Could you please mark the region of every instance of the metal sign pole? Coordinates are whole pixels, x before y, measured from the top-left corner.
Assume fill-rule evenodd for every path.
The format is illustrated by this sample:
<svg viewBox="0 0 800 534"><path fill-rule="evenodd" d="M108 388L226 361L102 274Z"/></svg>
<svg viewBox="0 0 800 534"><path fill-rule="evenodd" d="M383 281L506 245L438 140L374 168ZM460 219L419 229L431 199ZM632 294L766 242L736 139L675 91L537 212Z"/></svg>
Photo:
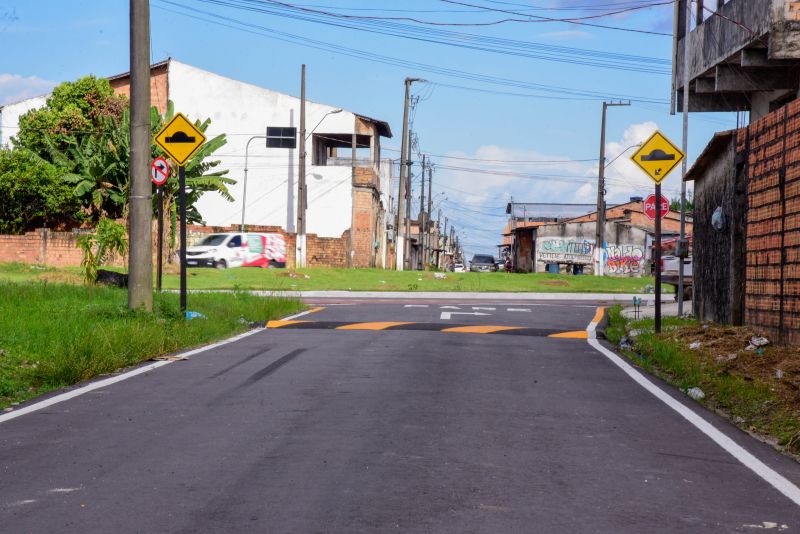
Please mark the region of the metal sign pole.
<svg viewBox="0 0 800 534"><path fill-rule="evenodd" d="M158 227L157 245L158 249L157 254L157 289L160 293L162 289L163 259L163 229L164 225L163 212L163 186L157 188L158 198Z"/></svg>
<svg viewBox="0 0 800 534"><path fill-rule="evenodd" d="M661 333L661 241L661 185L659 181L655 186L656 207L655 228L655 250L654 254L655 278L655 333Z"/></svg>
<svg viewBox="0 0 800 534"><path fill-rule="evenodd" d="M185 177L185 168L182 164L179 168L179 205L180 231L180 306L185 317L187 306L186 248L187 234L186 208Z"/></svg>

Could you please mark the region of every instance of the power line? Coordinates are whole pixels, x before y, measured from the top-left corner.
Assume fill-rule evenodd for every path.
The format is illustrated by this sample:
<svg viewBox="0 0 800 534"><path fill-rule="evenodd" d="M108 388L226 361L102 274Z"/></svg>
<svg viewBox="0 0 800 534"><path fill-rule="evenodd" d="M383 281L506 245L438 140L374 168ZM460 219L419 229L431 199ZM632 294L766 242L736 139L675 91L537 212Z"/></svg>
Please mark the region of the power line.
<svg viewBox="0 0 800 534"><path fill-rule="evenodd" d="M417 71L438 74L493 85L498 85L536 91L557 93L561 95L567 95L599 99L618 98L655 103L667 103L667 100L656 100L648 97L620 94L614 94L555 86L474 73L466 71L417 62L376 54L323 41L316 40L228 17L223 15L185 6L169 0L155 0L190 11L189 13L155 5L159 9L212 24L218 25L288 43L369 61ZM199 13L213 18L205 18L191 13Z"/></svg>
<svg viewBox="0 0 800 534"><path fill-rule="evenodd" d="M672 33L659 32L612 26L603 25L585 22L578 20L558 19L547 17L538 17L553 22L560 22L579 25L595 27L607 29L646 34L672 37ZM490 11L519 15L524 15L526 14L515 11L506 10L471 4L454 0L439 0L447 3L470 7L479 8ZM672 4L673 1L659 3L653 5Z"/></svg>

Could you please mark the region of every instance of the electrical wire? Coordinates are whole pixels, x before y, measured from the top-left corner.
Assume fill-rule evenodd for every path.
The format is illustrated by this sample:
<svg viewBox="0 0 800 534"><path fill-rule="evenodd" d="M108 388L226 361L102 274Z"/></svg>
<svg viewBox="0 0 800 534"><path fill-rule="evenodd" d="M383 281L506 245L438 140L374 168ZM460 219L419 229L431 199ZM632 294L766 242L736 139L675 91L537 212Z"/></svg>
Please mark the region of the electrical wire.
<svg viewBox="0 0 800 534"><path fill-rule="evenodd" d="M339 54L378 63L482 83L540 92L581 97L587 97L598 100L609 99L626 99L634 101L667 104L667 100L640 96L594 91L542 84L487 75L417 62L376 54L323 41L308 38L214 13L194 8L190 8L170 0L154 0L154 7L190 18L292 44ZM189 11L189 13L164 7L159 3L165 3ZM205 18L192 13L199 13L213 18Z"/></svg>

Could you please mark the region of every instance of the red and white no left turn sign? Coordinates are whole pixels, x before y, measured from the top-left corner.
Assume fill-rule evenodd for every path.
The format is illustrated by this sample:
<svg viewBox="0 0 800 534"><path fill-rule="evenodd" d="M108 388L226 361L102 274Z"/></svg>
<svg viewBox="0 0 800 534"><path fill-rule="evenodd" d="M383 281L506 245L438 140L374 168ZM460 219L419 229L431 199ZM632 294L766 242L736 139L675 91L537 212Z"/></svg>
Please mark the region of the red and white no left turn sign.
<svg viewBox="0 0 800 534"><path fill-rule="evenodd" d="M151 164L151 178L153 183L157 186L161 186L168 180L170 169L168 162L162 157L157 157Z"/></svg>
<svg viewBox="0 0 800 534"><path fill-rule="evenodd" d="M644 200L644 212L647 217L652 220L655 220L656 216L656 198L655 194L651 194ZM670 210L670 204L667 198L661 195L660 216L663 219Z"/></svg>

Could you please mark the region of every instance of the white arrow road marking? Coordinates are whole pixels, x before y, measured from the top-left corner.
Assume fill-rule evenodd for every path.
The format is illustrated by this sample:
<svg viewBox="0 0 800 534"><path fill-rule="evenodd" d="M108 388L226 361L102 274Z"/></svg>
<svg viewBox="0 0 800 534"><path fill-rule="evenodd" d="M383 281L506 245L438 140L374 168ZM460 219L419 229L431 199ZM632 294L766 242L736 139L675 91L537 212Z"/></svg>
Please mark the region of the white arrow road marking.
<svg viewBox="0 0 800 534"><path fill-rule="evenodd" d="M472 307L472 310L494 311L497 309L493 307Z"/></svg>
<svg viewBox="0 0 800 534"><path fill-rule="evenodd" d="M440 309L453 309L457 310L461 309L460 307L456 306L446 305L448 306L440 306Z"/></svg>
<svg viewBox="0 0 800 534"><path fill-rule="evenodd" d="M426 305L408 304L403 307L407 308L428 308L428 305Z"/></svg>
<svg viewBox="0 0 800 534"><path fill-rule="evenodd" d="M508 308L507 311L510 312L530 312L532 311L528 308L522 309L524 308Z"/></svg>
<svg viewBox="0 0 800 534"><path fill-rule="evenodd" d="M452 315L463 315L484 316L490 316L491 314L479 312L442 312L439 320L450 320Z"/></svg>

